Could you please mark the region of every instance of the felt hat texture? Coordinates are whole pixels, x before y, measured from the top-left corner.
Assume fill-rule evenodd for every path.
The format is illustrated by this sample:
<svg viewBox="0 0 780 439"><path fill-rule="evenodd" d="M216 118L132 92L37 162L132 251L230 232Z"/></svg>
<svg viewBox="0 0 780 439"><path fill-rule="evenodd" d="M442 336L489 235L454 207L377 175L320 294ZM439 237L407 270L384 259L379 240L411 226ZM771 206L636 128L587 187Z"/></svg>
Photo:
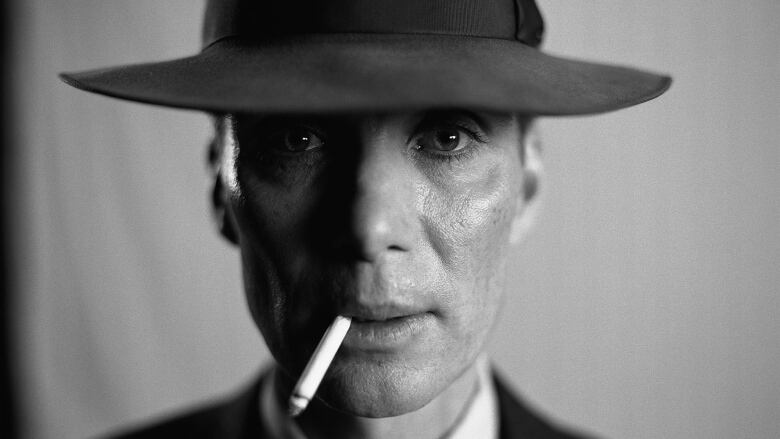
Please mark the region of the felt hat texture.
<svg viewBox="0 0 780 439"><path fill-rule="evenodd" d="M60 75L66 83L84 90L131 101L212 112L289 113L388 111L421 108L463 108L518 112L537 116L580 115L611 111L645 102L662 94L671 85L671 77L632 68L570 59L547 54L540 50L544 29L542 16L533 0L207 0L201 50L198 54L168 61L125 65Z"/></svg>

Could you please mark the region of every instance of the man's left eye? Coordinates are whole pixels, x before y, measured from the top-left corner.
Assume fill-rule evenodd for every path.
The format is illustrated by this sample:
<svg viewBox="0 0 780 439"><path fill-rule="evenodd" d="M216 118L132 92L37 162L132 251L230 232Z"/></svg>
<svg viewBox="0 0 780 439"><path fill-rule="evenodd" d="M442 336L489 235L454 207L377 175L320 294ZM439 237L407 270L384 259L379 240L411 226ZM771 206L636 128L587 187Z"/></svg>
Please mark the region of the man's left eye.
<svg viewBox="0 0 780 439"><path fill-rule="evenodd" d="M415 149L420 150L425 150L434 153L440 153L449 154L457 152L465 148L471 140L471 136L459 128L453 127L446 127L427 130L419 135L415 142Z"/></svg>

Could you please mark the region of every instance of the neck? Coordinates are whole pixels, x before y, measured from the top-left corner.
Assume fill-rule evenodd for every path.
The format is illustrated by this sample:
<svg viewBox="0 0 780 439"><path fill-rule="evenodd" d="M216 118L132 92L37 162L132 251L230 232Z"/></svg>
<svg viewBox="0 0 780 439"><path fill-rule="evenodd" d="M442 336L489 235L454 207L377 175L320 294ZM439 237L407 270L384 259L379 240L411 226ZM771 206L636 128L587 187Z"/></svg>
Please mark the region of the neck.
<svg viewBox="0 0 780 439"><path fill-rule="evenodd" d="M369 418L350 415L330 408L315 398L304 413L296 421L307 439L316 439L334 437L349 439L357 438L374 439L396 439L413 437L422 439L443 437L452 430L467 408L478 386L478 376L475 364L473 364L464 373L429 403L418 410L398 416L383 418ZM282 407L286 407L288 392L277 391L275 395ZM280 374L275 374L277 379L276 390L287 387L280 380Z"/></svg>

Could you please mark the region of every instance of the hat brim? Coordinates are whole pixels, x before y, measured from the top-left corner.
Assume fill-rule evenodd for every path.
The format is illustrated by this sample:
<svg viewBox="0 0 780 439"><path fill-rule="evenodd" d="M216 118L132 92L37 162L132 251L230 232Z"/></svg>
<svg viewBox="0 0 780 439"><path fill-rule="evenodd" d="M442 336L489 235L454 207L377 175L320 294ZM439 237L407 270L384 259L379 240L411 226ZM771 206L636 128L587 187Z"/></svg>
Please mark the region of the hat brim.
<svg viewBox="0 0 780 439"><path fill-rule="evenodd" d="M437 35L357 34L318 34L275 39L259 42L229 38L218 41L197 55L163 62L129 65L60 75L65 82L80 89L122 99L165 106L221 113L232 112L271 113L386 111L416 108L450 107L519 112L531 115L580 115L606 112L635 105L657 97L670 87L671 77L630 68L574 60L550 55L516 42L498 39Z"/></svg>

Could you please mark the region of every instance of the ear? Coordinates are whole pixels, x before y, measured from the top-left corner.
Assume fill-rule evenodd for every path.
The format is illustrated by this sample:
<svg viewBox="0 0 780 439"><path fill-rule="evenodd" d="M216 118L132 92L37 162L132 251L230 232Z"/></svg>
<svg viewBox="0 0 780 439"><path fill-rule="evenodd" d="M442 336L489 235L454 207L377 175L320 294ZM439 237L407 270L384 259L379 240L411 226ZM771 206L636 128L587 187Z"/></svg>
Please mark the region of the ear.
<svg viewBox="0 0 780 439"><path fill-rule="evenodd" d="M212 212L215 223L221 235L234 245L238 245L238 237L231 217L230 216L228 205L228 196L221 175L218 173L214 178L214 186L212 192Z"/></svg>
<svg viewBox="0 0 780 439"><path fill-rule="evenodd" d="M229 209L229 195L224 181L223 168L223 154L227 146L225 143L230 134L228 124L220 118L215 118L215 135L208 147L208 165L213 182L213 186L211 196L211 204L213 217L218 230L222 236L230 242L236 245L238 244L238 236Z"/></svg>
<svg viewBox="0 0 780 439"><path fill-rule="evenodd" d="M540 204L539 184L543 174L543 170L540 152L541 148L539 137L535 124L531 124L523 136L523 167L522 186L517 206L511 226L509 240L512 245L519 243L528 235L539 214Z"/></svg>

